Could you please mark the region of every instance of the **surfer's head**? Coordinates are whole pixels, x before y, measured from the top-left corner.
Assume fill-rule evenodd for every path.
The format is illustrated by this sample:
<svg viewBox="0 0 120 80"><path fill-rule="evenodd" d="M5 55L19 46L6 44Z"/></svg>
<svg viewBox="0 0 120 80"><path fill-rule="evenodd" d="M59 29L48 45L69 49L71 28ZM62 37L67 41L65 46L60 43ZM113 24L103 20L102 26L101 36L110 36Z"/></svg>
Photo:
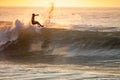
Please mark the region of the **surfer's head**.
<svg viewBox="0 0 120 80"><path fill-rule="evenodd" d="M35 16L34 12L32 15L33 16Z"/></svg>

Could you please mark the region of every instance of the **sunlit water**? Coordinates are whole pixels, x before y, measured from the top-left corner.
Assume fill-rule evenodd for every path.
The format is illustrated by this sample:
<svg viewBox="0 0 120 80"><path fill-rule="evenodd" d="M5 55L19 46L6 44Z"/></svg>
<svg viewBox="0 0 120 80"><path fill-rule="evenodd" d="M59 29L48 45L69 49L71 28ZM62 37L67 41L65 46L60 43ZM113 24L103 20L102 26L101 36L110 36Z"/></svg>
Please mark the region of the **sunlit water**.
<svg viewBox="0 0 120 80"><path fill-rule="evenodd" d="M0 64L0 79L3 80L119 80L120 78L120 37L119 39L120 34L119 30L120 25L119 21L120 21L120 8L55 8L52 14L50 22L52 23L45 27L48 28L39 29L42 31L37 30L33 28L25 28L27 26L28 27L30 23L32 13L36 13L41 14L35 19L45 25L45 21L47 17L48 13L47 13L49 8L9 8L5 8L0 8ZM18 23L15 24L16 19L18 19ZM21 30L21 25L24 29Z"/></svg>

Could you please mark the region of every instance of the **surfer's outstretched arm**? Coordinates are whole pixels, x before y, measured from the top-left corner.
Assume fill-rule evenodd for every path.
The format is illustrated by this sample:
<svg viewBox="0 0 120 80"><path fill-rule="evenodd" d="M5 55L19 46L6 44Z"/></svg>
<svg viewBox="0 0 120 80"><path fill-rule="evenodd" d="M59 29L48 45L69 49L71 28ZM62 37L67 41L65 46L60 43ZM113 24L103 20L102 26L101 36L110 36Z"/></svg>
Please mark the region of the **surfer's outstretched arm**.
<svg viewBox="0 0 120 80"><path fill-rule="evenodd" d="M39 14L35 14L35 16L39 16Z"/></svg>

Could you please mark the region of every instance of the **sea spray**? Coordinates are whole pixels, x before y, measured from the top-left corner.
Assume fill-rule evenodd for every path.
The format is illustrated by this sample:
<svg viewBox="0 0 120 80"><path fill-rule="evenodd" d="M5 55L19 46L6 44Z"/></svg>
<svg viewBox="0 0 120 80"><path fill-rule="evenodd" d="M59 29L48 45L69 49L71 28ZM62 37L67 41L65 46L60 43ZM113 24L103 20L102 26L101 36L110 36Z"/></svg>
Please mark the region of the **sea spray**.
<svg viewBox="0 0 120 80"><path fill-rule="evenodd" d="M50 6L47 12L47 15L44 16L47 16L44 22L45 25L47 25L51 23L51 20L53 16L53 14L55 7L53 1L52 3L51 1Z"/></svg>
<svg viewBox="0 0 120 80"><path fill-rule="evenodd" d="M21 21L17 19L17 21L16 19L14 23L10 25L12 27L7 27L9 25L3 25L6 26L5 28L4 26L5 29L0 31L0 50L2 50L12 43L13 41L17 40L18 36L18 33L20 29L24 26L22 22ZM7 22L3 22L7 24L9 22L5 21ZM11 23L12 23L12 22L11 21ZM1 22L1 24L2 24L2 23Z"/></svg>

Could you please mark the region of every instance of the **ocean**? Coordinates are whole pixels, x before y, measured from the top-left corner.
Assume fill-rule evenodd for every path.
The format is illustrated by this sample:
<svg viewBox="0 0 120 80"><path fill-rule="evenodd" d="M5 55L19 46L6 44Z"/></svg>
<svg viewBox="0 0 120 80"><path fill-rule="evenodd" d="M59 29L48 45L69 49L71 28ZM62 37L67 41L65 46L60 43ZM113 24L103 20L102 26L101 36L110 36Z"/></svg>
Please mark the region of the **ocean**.
<svg viewBox="0 0 120 80"><path fill-rule="evenodd" d="M50 13L49 10L51 8L35 7L0 7L0 80L120 80L120 23L120 8L54 8ZM40 28L36 25L31 25L31 19L32 13L40 14L34 18L46 27Z"/></svg>

